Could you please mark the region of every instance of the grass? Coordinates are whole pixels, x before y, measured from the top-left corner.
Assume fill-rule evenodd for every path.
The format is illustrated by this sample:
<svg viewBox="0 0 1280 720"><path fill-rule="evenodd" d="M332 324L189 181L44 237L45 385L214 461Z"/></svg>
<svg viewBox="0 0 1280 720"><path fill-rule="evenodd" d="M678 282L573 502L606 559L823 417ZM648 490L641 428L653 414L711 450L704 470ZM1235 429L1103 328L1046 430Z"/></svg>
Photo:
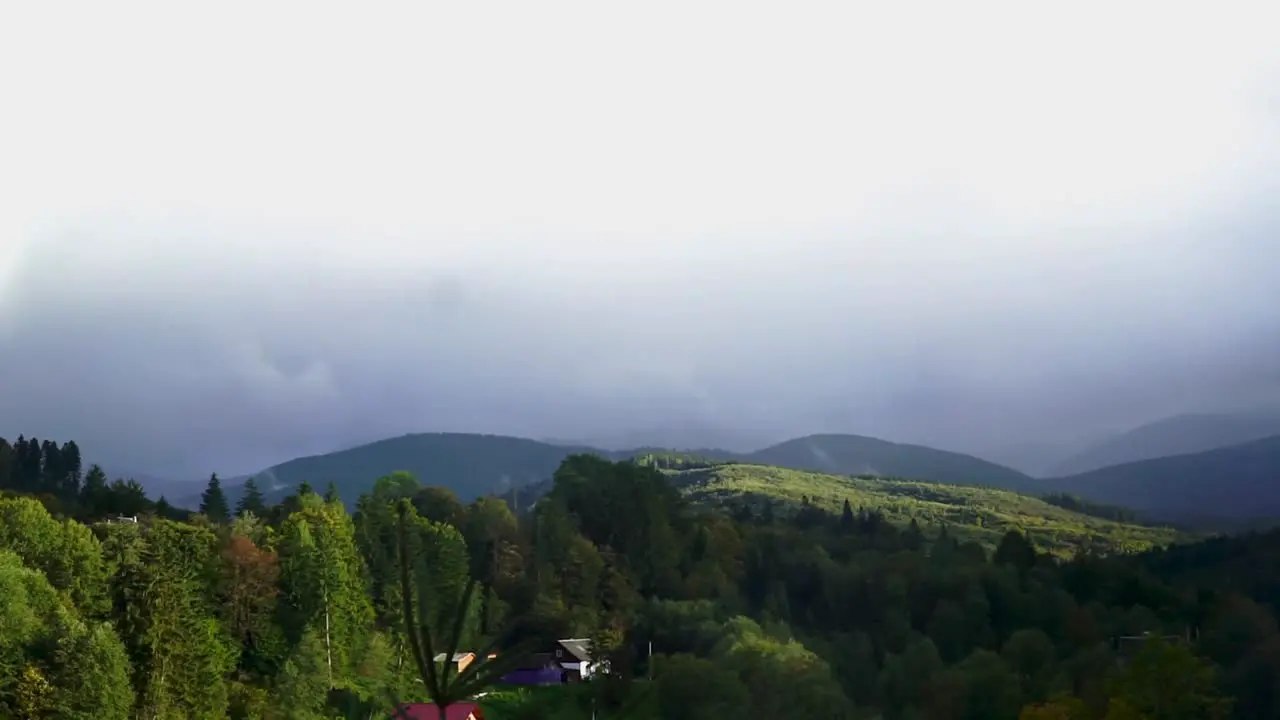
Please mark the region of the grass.
<svg viewBox="0 0 1280 720"><path fill-rule="evenodd" d="M707 468L667 471L673 482L694 501L728 505L745 498L762 504L764 498L772 498L777 512L799 507L805 497L815 506L839 514L846 498L855 509L877 510L894 524L907 525L913 517L924 530L946 523L949 532L963 540L974 540L993 548L1006 531L1014 528L1027 534L1039 548L1065 556L1084 545L1106 552L1138 552L1192 538L1174 529L1118 522L1067 510L1034 497L1003 490L876 477L848 477L759 465L731 464Z"/></svg>

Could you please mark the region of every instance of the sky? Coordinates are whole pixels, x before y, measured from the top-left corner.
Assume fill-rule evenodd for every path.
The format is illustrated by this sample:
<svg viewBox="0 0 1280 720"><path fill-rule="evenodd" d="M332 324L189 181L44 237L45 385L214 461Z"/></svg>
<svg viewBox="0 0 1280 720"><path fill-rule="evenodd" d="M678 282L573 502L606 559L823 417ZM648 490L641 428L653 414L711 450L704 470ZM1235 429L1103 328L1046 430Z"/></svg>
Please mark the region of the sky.
<svg viewBox="0 0 1280 720"><path fill-rule="evenodd" d="M107 466L171 478L250 472L287 459L408 432L454 430L618 443L633 439L749 446L814 432L851 432L1008 458L1031 447L1042 453L1177 412L1280 403L1280 206L1280 52L1268 3L936 2L358 3L49 2L0 8L0 73L7 98L0 126L0 434L74 439Z"/></svg>

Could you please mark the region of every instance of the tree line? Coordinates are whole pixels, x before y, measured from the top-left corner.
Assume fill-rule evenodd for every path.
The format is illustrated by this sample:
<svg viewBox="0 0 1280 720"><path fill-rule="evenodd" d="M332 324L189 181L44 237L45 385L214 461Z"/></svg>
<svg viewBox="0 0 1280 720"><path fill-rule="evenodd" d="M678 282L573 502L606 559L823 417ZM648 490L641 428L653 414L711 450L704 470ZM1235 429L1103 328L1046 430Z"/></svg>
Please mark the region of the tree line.
<svg viewBox="0 0 1280 720"><path fill-rule="evenodd" d="M484 701L510 718L617 716L695 720L728 716L852 718L1256 718L1280 716L1280 647L1275 604L1280 598L1280 533L1223 538L1131 556L1082 551L1068 561L1039 552L1022 533L1010 532L993 548L959 540L953 528L911 522L904 526L847 503L842 512L746 502L724 509L689 503L652 463L612 462L588 455L566 458L546 495L517 515L499 496L463 503L449 491L401 473L382 478L352 508L305 485L279 503L267 505L254 487L230 508L218 478L211 478L198 513L144 505L135 524L78 492L56 495L46 481L42 442L39 484L12 485L0 503L0 700L0 716L43 718L276 718L387 717L396 701L429 698L422 648L493 649L500 658L557 638L586 637L609 671L599 683L537 691L495 689Z"/></svg>

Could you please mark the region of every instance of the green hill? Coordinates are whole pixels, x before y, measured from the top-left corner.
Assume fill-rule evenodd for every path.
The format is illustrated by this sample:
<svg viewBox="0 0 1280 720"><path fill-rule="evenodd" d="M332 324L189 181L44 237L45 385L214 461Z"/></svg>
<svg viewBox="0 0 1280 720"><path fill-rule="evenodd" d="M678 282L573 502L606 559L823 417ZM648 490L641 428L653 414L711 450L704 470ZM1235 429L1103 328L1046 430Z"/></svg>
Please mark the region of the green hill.
<svg viewBox="0 0 1280 720"><path fill-rule="evenodd" d="M923 525L946 524L956 536L994 546L1005 532L1015 528L1028 534L1042 548L1064 553L1086 544L1102 550L1132 552L1168 544L1185 537L1172 529L1121 523L1071 511L1035 498L1004 490L872 477L850 477L757 465L736 464L667 472L670 478L693 500L722 505L735 505L747 499L758 513L766 498L772 499L776 512L793 511L801 507L806 498L810 504L835 513L841 512L846 498L854 508L881 511L893 523L906 524L913 518Z"/></svg>
<svg viewBox="0 0 1280 720"><path fill-rule="evenodd" d="M585 452L616 460L651 453L671 453L655 447L613 452L584 446L563 446L516 437L457 433L410 434L332 453L295 459L262 471L254 476L269 502L288 496L304 480L321 492L331 480L346 503L351 504L380 477L401 469L414 474L423 484L448 487L464 501L483 495L548 479L566 456ZM842 474L875 474L972 485L986 485L1029 491L1037 482L1016 471L966 455L852 435L815 435L789 441L746 454L714 449L682 451L711 461L756 463ZM238 499L243 479L224 484L231 503ZM199 502L198 489L193 496L179 499L180 506L197 507Z"/></svg>
<svg viewBox="0 0 1280 720"><path fill-rule="evenodd" d="M345 503L352 507L361 494L370 490L377 479L396 471L409 471L425 485L448 487L464 501L549 478L567 455L583 452L596 452L592 449L558 446L517 437L456 433L429 433L404 435L328 454L293 459L254 475L268 502L275 502L290 494L304 481L321 493L332 481ZM226 490L232 504L239 498L241 483Z"/></svg>
<svg viewBox="0 0 1280 720"><path fill-rule="evenodd" d="M895 443L874 438L854 435L811 435L781 443L740 457L745 462L844 475L867 475L929 479L936 482L964 485L980 485L1027 492L1037 492L1041 487L1036 480L1016 470L968 455L917 445Z"/></svg>
<svg viewBox="0 0 1280 720"><path fill-rule="evenodd" d="M1115 465L1076 475L1044 480L1054 490L1072 493L1092 500L1118 504L1134 509L1144 517L1202 527L1232 528L1261 525L1280 519L1280 435L1203 452L1170 456Z"/></svg>

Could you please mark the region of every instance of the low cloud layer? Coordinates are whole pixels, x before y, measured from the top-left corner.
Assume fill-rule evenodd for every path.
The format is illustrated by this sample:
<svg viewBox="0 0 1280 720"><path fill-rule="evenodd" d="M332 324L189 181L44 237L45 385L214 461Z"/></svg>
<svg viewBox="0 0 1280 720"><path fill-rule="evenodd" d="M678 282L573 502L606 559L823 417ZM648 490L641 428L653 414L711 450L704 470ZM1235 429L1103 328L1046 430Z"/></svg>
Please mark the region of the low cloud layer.
<svg viewBox="0 0 1280 720"><path fill-rule="evenodd" d="M1250 13L1119 15L1099 4L1057 19L981 2L935 32L904 17L850 15L842 6L765 18L740 9L614 16L592 4L504 17L320 15L170 17L162 4L103 17L92 36L29 13L6 51L29 72L18 88L24 111L3 127L5 191L19 203L0 212L0 433L76 438L111 466L172 477L250 471L285 459L409 431L464 430L576 439L673 438L748 445L816 431L854 432L986 453L1067 443L1170 413L1280 402L1280 311L1273 269L1280 267L1280 151L1272 47ZM131 11L148 12L165 33L132 36Z"/></svg>

